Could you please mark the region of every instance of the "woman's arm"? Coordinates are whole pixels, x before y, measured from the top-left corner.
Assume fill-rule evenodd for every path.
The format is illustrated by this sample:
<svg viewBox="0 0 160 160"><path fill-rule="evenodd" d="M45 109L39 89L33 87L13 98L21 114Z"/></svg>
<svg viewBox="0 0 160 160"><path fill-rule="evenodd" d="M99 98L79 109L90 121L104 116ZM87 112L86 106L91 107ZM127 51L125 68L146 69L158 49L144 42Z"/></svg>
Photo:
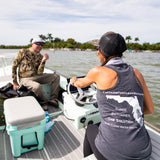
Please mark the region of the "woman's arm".
<svg viewBox="0 0 160 160"><path fill-rule="evenodd" d="M143 109L143 113L146 114L152 114L154 111L154 105L150 94L148 88L144 79L141 73L136 69L134 69L134 71L136 75L141 83L143 90L144 94Z"/></svg>
<svg viewBox="0 0 160 160"><path fill-rule="evenodd" d="M71 83L77 87L83 88L92 84L92 83L96 83L96 84L98 88L103 90L106 89L113 87L116 83L118 79L117 73L113 70L109 68L100 66L99 66L92 68L88 73L86 77L78 79L75 77L71 79Z"/></svg>
<svg viewBox="0 0 160 160"><path fill-rule="evenodd" d="M91 69L84 78L80 78L78 79L75 77L71 78L70 80L71 84L75 86L76 87L83 88L90 85L95 82L96 75L97 71L96 67L92 69Z"/></svg>

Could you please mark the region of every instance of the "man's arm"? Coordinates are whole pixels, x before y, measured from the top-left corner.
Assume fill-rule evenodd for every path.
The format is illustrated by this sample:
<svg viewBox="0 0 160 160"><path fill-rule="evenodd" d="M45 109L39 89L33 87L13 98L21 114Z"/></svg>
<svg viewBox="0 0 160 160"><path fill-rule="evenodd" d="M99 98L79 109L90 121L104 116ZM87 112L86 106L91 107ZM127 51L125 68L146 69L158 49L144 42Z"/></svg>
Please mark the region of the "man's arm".
<svg viewBox="0 0 160 160"><path fill-rule="evenodd" d="M46 53L44 53L44 55L38 68L38 74L42 74L44 70L46 60L50 59L49 58L49 55Z"/></svg>
<svg viewBox="0 0 160 160"><path fill-rule="evenodd" d="M12 67L12 74L13 88L15 91L17 89L19 85L17 79L17 69L23 57L23 55L24 49L21 49L16 56L13 62Z"/></svg>

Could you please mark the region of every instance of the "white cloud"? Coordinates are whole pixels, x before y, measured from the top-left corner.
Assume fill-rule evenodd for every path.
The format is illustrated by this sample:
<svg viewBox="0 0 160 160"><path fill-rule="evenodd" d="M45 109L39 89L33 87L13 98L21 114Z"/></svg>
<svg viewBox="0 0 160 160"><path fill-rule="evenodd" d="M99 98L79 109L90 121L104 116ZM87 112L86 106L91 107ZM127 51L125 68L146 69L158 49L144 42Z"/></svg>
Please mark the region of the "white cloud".
<svg viewBox="0 0 160 160"><path fill-rule="evenodd" d="M28 44L30 39L40 34L45 34L52 33L52 37L58 37L64 39L70 38L74 38L76 41L85 42L92 39L98 38L107 31L113 31L118 32L124 36L124 37L130 35L134 39L135 37L139 37L141 43L145 42L149 42L153 43L160 42L159 36L160 34L160 23L159 19L160 15L160 0L111 0L44 0L13 0L6 0L4 1L0 1L0 24L1 28L0 33L1 37L0 40L0 44L10 45L13 44L20 45L24 44Z"/></svg>

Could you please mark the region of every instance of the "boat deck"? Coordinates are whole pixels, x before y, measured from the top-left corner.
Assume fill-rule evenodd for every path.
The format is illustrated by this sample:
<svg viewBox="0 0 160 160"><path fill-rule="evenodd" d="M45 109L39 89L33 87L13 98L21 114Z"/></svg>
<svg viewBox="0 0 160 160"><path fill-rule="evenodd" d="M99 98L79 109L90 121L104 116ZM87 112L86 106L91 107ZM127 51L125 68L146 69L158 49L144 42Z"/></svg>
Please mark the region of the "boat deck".
<svg viewBox="0 0 160 160"><path fill-rule="evenodd" d="M83 158L83 143L85 132L85 128L80 129L76 129L73 125L63 114L60 109L56 109L53 107L49 106L49 111L53 117L50 119L55 121L55 123L52 127L50 131L45 135L44 142L44 148L41 150L35 150L21 154L21 156L16 158L12 156L12 154L9 137L6 131L2 130L0 130L0 160L83 160L96 160L95 156L93 154L85 158ZM152 141L152 155L150 159L151 160L159 160L160 154L160 133L157 132L146 126L151 137ZM145 122L148 126L150 124L146 122Z"/></svg>
<svg viewBox="0 0 160 160"><path fill-rule="evenodd" d="M41 150L35 150L21 154L21 156L16 158L12 156L12 154L9 136L6 131L0 130L0 160L78 160L83 159L83 141L85 132L84 128L80 129L76 129L69 120L65 118L63 114L60 109L55 109L54 107L50 106L49 107L49 112L52 116L51 120L54 120L55 122L50 131L45 135L44 142L44 148ZM6 75L6 71L5 69L4 75L3 77L3 73L1 76L0 82L1 86L3 86L7 84L11 79L11 75ZM62 113L60 113L56 115L59 111L60 112ZM1 72L2 74L4 70Z"/></svg>
<svg viewBox="0 0 160 160"><path fill-rule="evenodd" d="M56 109L50 106L49 107L49 112L52 116L51 120L55 121L54 127L53 125L51 129L45 136L44 141L44 148L41 150L35 150L25 153L21 154L21 156L17 158L13 158L12 154L9 137L6 131L0 130L0 160L83 160L81 159L88 160L96 160L96 159L93 154L87 158L83 158L83 143L85 132L85 128L80 129L76 129L72 124L63 114L60 109ZM160 160L160 131L150 126L151 127L147 127L147 129L151 137L152 141L152 149L153 147L152 155L150 159L151 160ZM4 78L6 79L0 79L0 82L1 86L2 86L9 82L11 78L11 76L9 76L5 75ZM4 76L1 73L1 78ZM58 113L60 114L55 114Z"/></svg>
<svg viewBox="0 0 160 160"><path fill-rule="evenodd" d="M45 136L44 141L44 148L41 150L35 150L25 153L21 154L21 156L15 159L12 155L9 137L6 131L1 130L0 133L0 160L13 160L11 159L18 160L25 160L29 159L29 160L33 159L40 160L79 160L83 158L83 141L85 132L84 128L78 130L74 127L70 121L66 119L62 113L50 119L55 121L54 127L53 125L51 129ZM50 107L48 111L56 109Z"/></svg>

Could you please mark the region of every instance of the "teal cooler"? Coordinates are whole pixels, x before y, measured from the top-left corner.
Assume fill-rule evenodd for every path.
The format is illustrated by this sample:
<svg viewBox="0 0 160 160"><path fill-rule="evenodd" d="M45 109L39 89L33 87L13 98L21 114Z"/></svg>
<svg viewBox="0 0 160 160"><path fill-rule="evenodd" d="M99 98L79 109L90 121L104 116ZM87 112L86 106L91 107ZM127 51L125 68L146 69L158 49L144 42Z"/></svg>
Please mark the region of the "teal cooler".
<svg viewBox="0 0 160 160"><path fill-rule="evenodd" d="M44 144L44 134L46 122L45 115L45 113L42 108L34 97L30 96L26 96L28 97L23 97L11 98L4 101L4 111L7 128L7 132L10 137L10 139L12 151L13 156L16 157L20 156L21 154L32 150L37 149L39 150L43 148Z"/></svg>

